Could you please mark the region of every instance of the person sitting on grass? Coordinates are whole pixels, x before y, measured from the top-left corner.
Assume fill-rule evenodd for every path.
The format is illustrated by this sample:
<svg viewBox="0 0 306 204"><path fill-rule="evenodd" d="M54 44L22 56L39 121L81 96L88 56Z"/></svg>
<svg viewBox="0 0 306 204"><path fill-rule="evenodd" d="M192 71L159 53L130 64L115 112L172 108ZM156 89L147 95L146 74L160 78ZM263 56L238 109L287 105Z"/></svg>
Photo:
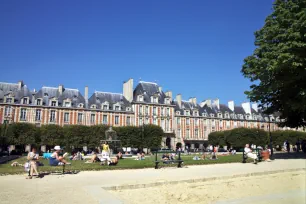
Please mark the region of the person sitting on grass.
<svg viewBox="0 0 306 204"><path fill-rule="evenodd" d="M55 146L54 149L55 151L52 153L50 159L49 157L49 162L50 166L56 166L63 165L68 164L66 165L71 164L69 163L65 160L64 159L64 158L67 154L66 152L63 156L63 157L61 156L59 156L59 154L61 150L60 146Z"/></svg>
<svg viewBox="0 0 306 204"><path fill-rule="evenodd" d="M254 164L257 164L258 159L256 154L252 152L253 151L249 148L249 144L246 144L244 150L244 151L247 156L248 157L254 159Z"/></svg>
<svg viewBox="0 0 306 204"><path fill-rule="evenodd" d="M119 160L119 156L117 155L115 158L111 159L110 164L109 162L109 166L114 166L118 164Z"/></svg>
<svg viewBox="0 0 306 204"><path fill-rule="evenodd" d="M86 163L91 163L100 162L100 159L98 157L96 152L98 151L96 150L92 152L92 154L91 159L85 162Z"/></svg>
<svg viewBox="0 0 306 204"><path fill-rule="evenodd" d="M33 175L33 171L35 171L37 177L39 177L39 174L37 170L37 163L36 163L39 158L38 154L36 154L36 149L37 148L33 147L31 152L29 152L27 158L29 162L30 166L30 173L28 177L28 179L32 179Z"/></svg>

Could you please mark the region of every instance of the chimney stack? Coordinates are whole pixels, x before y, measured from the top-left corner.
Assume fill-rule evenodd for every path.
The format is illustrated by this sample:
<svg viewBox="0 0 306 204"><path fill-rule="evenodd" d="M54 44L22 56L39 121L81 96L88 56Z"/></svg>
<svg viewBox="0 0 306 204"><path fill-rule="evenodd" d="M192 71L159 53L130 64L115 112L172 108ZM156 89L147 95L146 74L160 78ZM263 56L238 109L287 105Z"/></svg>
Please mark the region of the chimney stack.
<svg viewBox="0 0 306 204"><path fill-rule="evenodd" d="M228 108L232 111L234 111L234 101L232 100L230 101L228 101Z"/></svg>
<svg viewBox="0 0 306 204"><path fill-rule="evenodd" d="M165 94L168 98L169 96L172 102L172 91L169 91L165 92Z"/></svg>
<svg viewBox="0 0 306 204"><path fill-rule="evenodd" d="M159 87L159 91L161 94L162 90L162 87L160 85Z"/></svg>
<svg viewBox="0 0 306 204"><path fill-rule="evenodd" d="M180 108L181 108L182 96L181 94L177 94L176 96L176 100Z"/></svg>
<svg viewBox="0 0 306 204"><path fill-rule="evenodd" d="M23 81L21 80L19 81L18 82L18 89L20 90L24 85Z"/></svg>
<svg viewBox="0 0 306 204"><path fill-rule="evenodd" d="M219 108L220 110L220 106L219 99L215 99L214 101L213 99L213 106L216 106L218 110Z"/></svg>
<svg viewBox="0 0 306 204"><path fill-rule="evenodd" d="M85 90L84 94L86 106L87 109L88 101L88 86L85 86Z"/></svg>
<svg viewBox="0 0 306 204"><path fill-rule="evenodd" d="M247 114L251 114L251 107L250 102L244 102L246 103L242 103L242 107L246 113Z"/></svg>
<svg viewBox="0 0 306 204"><path fill-rule="evenodd" d="M133 80L132 78L127 81L123 83L123 96L130 102L132 102L133 98Z"/></svg>
<svg viewBox="0 0 306 204"><path fill-rule="evenodd" d="M58 90L61 96L61 94L62 94L64 90L64 86L63 85L59 85Z"/></svg>
<svg viewBox="0 0 306 204"><path fill-rule="evenodd" d="M196 97L191 97L189 100L189 102L193 103L196 107L197 104L197 100Z"/></svg>
<svg viewBox="0 0 306 204"><path fill-rule="evenodd" d="M202 107L204 107L206 104L210 109L211 107L211 100L209 99L206 100L201 102L200 105Z"/></svg>

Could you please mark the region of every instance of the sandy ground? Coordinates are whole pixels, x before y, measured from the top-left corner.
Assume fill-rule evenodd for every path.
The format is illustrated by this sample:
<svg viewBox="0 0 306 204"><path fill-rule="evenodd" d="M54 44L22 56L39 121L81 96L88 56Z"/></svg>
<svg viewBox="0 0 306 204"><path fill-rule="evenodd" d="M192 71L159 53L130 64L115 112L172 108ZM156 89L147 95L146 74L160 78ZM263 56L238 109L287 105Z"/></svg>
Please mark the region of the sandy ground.
<svg viewBox="0 0 306 204"><path fill-rule="evenodd" d="M135 204L143 203L150 204L157 203L170 204L175 203L179 204L188 203L245 203L279 203L301 204L306 203L306 176L305 171L297 171L297 172L270 174L272 175L247 177L211 181L191 183L184 183L172 185L166 185L141 189L110 191L124 201L124 203Z"/></svg>

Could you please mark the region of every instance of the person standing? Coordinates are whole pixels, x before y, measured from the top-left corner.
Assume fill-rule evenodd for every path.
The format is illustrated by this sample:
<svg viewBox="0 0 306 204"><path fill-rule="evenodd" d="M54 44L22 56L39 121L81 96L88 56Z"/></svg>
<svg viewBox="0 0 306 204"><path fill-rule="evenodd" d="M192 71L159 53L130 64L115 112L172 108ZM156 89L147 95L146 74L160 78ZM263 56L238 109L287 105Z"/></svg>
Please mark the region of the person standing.
<svg viewBox="0 0 306 204"><path fill-rule="evenodd" d="M286 140L286 148L288 153L290 153L290 142L289 144L288 140Z"/></svg>
<svg viewBox="0 0 306 204"><path fill-rule="evenodd" d="M297 154L300 150L300 143L299 138L296 142L296 148Z"/></svg>
<svg viewBox="0 0 306 204"><path fill-rule="evenodd" d="M102 146L102 157L109 157L110 153L110 151L109 146L107 140Z"/></svg>

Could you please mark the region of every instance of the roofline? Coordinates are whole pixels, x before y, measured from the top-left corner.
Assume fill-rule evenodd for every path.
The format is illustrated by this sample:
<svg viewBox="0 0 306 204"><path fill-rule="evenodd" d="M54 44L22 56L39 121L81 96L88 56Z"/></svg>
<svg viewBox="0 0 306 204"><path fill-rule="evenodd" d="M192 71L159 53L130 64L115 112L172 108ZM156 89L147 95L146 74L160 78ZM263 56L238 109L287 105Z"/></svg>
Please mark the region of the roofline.
<svg viewBox="0 0 306 204"><path fill-rule="evenodd" d="M4 82L0 82L1 83L6 84L19 85L16 83L12 83Z"/></svg>
<svg viewBox="0 0 306 204"><path fill-rule="evenodd" d="M151 84L158 85L157 83L153 82L151 82L139 81L139 83L147 83Z"/></svg>
<svg viewBox="0 0 306 204"><path fill-rule="evenodd" d="M104 93L113 94L124 95L122 93L118 93L108 92L96 91L93 93Z"/></svg>

